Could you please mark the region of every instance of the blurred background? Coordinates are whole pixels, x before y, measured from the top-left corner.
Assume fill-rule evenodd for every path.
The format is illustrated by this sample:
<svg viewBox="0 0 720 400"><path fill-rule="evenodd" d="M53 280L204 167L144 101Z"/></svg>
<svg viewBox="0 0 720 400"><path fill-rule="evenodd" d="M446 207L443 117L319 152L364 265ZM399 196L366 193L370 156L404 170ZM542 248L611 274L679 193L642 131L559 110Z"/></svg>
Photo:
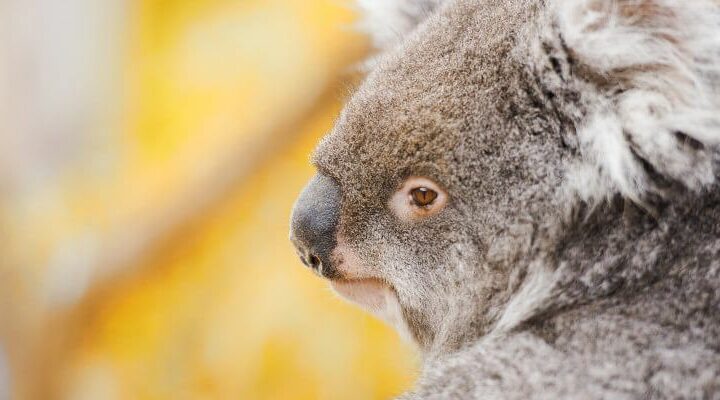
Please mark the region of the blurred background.
<svg viewBox="0 0 720 400"><path fill-rule="evenodd" d="M313 172L308 157L318 139L327 132L359 75L357 66L369 50L368 40L352 29L356 16L349 0L0 0L0 399L389 399L411 385L417 365L413 351L386 326L341 300L299 263L288 241L288 216L295 197Z"/></svg>

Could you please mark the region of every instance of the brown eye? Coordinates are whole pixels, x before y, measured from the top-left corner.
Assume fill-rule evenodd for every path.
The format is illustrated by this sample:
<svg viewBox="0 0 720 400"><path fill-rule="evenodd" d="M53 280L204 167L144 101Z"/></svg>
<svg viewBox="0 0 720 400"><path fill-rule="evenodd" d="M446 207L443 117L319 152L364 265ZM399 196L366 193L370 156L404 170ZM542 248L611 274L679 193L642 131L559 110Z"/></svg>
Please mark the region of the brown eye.
<svg viewBox="0 0 720 400"><path fill-rule="evenodd" d="M438 196L438 193L435 191L426 187L419 187L411 190L410 194L412 198L415 205L419 207L425 207L431 205Z"/></svg>
<svg viewBox="0 0 720 400"><path fill-rule="evenodd" d="M448 203L449 199L449 195L441 186L430 179L420 176L412 176L405 179L405 180L389 199L389 208L401 221L408 222L417 221L435 215L444 209Z"/></svg>

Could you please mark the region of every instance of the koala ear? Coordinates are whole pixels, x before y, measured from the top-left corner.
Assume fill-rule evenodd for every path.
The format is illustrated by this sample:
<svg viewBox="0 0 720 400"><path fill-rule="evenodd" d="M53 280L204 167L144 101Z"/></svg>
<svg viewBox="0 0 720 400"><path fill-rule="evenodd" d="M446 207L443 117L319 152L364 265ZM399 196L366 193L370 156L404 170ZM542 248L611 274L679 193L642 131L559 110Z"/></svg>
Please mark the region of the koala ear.
<svg viewBox="0 0 720 400"><path fill-rule="evenodd" d="M591 87L598 96L581 100L586 109L577 129L577 140L585 165L578 183L587 185L588 175L596 185L604 187L604 196L617 192L641 204L649 195L665 197L663 187L678 183L691 190L699 190L715 182L720 138L720 3L716 0L556 0L553 5L554 29L559 32L559 40L577 79Z"/></svg>
<svg viewBox="0 0 720 400"><path fill-rule="evenodd" d="M376 49L381 50L389 50L396 45L421 22L427 18L444 0L356 0L356 3L362 14L359 24L360 29L369 34Z"/></svg>

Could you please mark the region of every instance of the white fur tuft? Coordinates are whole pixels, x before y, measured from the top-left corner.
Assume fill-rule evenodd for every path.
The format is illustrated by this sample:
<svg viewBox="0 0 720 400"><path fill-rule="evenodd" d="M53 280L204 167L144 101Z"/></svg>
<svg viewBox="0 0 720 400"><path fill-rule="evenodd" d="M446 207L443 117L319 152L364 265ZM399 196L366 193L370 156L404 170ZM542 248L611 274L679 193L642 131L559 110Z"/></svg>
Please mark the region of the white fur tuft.
<svg viewBox="0 0 720 400"><path fill-rule="evenodd" d="M596 187L610 189L604 196L617 192L638 203L649 193L664 195L655 181L659 178L678 183L692 190L700 190L716 180L713 162L720 145L720 3L713 0L557 0L554 4L555 21L572 57L601 81L599 85L600 97L593 99L583 99L589 109L586 118L578 127L578 139L583 157L594 168L586 168L570 177L575 183L592 181ZM597 197L598 190L576 187L581 196Z"/></svg>
<svg viewBox="0 0 720 400"><path fill-rule="evenodd" d="M359 23L359 28L370 35L374 45L377 49L386 50L393 48L440 4L443 0L355 0L363 16Z"/></svg>
<svg viewBox="0 0 720 400"><path fill-rule="evenodd" d="M541 261L536 261L528 267L528 275L523 284L507 305L500 318L491 332L490 336L507 334L511 330L532 316L536 311L542 307L549 298L557 282L558 278L557 274L550 269Z"/></svg>

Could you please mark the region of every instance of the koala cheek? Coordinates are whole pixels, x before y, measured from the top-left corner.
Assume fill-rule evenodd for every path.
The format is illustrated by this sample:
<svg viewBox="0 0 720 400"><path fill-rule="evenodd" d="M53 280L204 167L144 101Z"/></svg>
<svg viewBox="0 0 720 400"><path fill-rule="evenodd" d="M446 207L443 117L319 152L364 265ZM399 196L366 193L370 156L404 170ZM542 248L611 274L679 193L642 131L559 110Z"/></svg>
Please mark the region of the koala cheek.
<svg viewBox="0 0 720 400"><path fill-rule="evenodd" d="M383 278L377 275L377 271L375 271L364 263L355 251L350 247L342 236L339 234L336 240L337 244L332 253L331 259L335 268L344 279Z"/></svg>

